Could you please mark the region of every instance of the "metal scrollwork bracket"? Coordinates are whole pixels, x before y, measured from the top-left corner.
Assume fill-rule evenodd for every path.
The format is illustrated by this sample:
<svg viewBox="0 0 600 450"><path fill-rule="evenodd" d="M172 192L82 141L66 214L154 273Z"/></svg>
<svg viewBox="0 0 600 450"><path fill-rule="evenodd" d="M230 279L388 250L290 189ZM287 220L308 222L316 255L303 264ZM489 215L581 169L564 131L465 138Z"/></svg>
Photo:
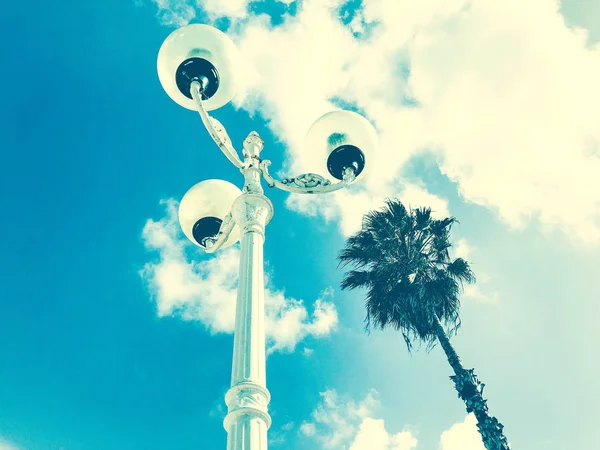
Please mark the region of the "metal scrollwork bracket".
<svg viewBox="0 0 600 450"><path fill-rule="evenodd" d="M201 86L199 82L195 81L191 83L191 94L196 104L198 112L205 127L213 140L221 150L228 160L238 168L242 168L244 164L240 158L238 153L233 146L231 140L222 124L216 119L210 116L204 107L201 97Z"/></svg>
<svg viewBox="0 0 600 450"><path fill-rule="evenodd" d="M270 175L268 168L271 164L271 160L262 160L260 164L260 168L263 176L267 182L268 186L272 188L274 187L287 192L309 194L318 194L336 191L352 183L355 179L354 170L351 168L347 168L344 174L344 179L338 183L332 184L331 181L320 175L312 173L302 174L296 177L287 178L280 181Z"/></svg>

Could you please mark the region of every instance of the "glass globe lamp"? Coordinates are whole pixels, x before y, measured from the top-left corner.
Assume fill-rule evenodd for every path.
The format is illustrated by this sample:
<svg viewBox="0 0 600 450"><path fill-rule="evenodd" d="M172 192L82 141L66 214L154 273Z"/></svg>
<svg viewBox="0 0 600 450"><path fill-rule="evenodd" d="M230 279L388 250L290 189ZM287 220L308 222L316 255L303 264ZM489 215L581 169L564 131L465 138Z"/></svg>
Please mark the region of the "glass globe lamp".
<svg viewBox="0 0 600 450"><path fill-rule="evenodd" d="M158 74L161 85L166 92L176 103L190 110L197 110L196 105L190 92L190 88L193 81L199 81L203 88L202 97L204 106L207 111L218 109L228 103L236 92L239 73L239 55L236 47L228 36L216 28L202 24L192 24L180 28L174 31L165 39L158 53L157 66Z"/></svg>
<svg viewBox="0 0 600 450"><path fill-rule="evenodd" d="M342 180L345 169L349 167L353 168L357 180L365 176L367 164L372 164L373 156L378 145L377 134L372 124L361 115L350 111L340 110L326 113L314 122L307 134L305 140L305 151L316 152L322 155L322 164L318 173L328 173L337 180Z"/></svg>
<svg viewBox="0 0 600 450"><path fill-rule="evenodd" d="M234 200L242 194L241 190L233 184L223 180L209 179L198 183L189 189L181 200L179 208L179 220L182 231L191 242L200 247L206 248L207 239L216 236L223 220L230 210ZM222 248L230 246L237 242L240 234L239 228L236 224Z"/></svg>

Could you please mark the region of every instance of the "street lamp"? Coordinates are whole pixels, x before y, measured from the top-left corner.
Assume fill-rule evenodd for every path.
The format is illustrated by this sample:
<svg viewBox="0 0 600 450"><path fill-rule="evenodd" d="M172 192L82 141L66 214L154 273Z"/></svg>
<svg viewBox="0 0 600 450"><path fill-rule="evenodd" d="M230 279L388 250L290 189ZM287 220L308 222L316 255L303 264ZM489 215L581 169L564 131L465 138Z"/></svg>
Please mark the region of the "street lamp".
<svg viewBox="0 0 600 450"><path fill-rule="evenodd" d="M209 116L208 112L227 104L236 92L236 79L240 73L235 45L224 33L208 25L192 24L174 31L166 38L159 51L157 65L160 82L169 96L180 105L198 112L209 134L228 159L245 177L242 191L231 183L221 180L205 180L192 187L181 200L179 214L181 228L189 240L209 253L234 244L241 234L241 245L234 339L231 385L225 397L228 411L223 424L228 434L227 450L267 450L267 431L272 422L267 409L271 397L266 386L263 248L266 227L273 215L273 205L265 195L261 183L263 177L268 186L294 193L318 194L336 191L364 177L366 165L377 145L377 135L372 125L360 115L349 111L335 111L325 114L312 125L306 136L306 147L322 157L321 173L327 172L338 182L332 183L320 174L309 173L281 180L270 175L268 169L271 161L259 158L265 141L253 130L243 141L242 160L220 122Z"/></svg>

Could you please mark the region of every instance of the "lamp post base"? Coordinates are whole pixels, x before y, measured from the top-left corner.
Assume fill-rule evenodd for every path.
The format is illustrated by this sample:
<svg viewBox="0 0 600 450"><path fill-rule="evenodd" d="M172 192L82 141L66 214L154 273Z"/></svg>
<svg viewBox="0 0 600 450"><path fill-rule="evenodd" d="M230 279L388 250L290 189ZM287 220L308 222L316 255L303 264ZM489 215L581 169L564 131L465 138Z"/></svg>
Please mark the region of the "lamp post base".
<svg viewBox="0 0 600 450"><path fill-rule="evenodd" d="M229 435L227 450L267 450L267 431L271 424L271 418L268 412L267 407L270 400L270 395L266 387L259 384L247 382L232 386L228 391L225 398L229 411L224 421L224 426Z"/></svg>

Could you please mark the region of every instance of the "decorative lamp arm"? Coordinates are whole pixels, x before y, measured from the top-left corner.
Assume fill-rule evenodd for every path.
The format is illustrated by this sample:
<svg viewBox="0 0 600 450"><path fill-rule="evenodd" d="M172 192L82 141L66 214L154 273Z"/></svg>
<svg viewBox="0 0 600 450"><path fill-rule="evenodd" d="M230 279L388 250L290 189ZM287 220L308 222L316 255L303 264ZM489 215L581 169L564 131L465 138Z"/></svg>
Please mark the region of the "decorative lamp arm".
<svg viewBox="0 0 600 450"><path fill-rule="evenodd" d="M211 137L227 158L232 163L238 168L243 168L243 163L239 157L238 153L233 146L231 141L224 127L217 119L210 117L208 113L205 109L201 97L202 86L198 81L191 82L190 92L196 104L198 112L204 125Z"/></svg>
<svg viewBox="0 0 600 450"><path fill-rule="evenodd" d="M228 238L235 225L235 223L230 212L225 217L222 223L218 233L213 237L206 239L205 248L206 253L213 253L220 249Z"/></svg>
<svg viewBox="0 0 600 450"><path fill-rule="evenodd" d="M287 178L281 181L277 180L270 175L268 169L271 163L271 160L263 160L260 164L260 168L263 176L267 182L268 186L272 188L275 187L281 190L293 193L312 194L318 194L336 191L352 183L356 178L353 168L349 167L345 169L342 181L333 184L327 179L317 174L310 173L304 174L291 178Z"/></svg>

